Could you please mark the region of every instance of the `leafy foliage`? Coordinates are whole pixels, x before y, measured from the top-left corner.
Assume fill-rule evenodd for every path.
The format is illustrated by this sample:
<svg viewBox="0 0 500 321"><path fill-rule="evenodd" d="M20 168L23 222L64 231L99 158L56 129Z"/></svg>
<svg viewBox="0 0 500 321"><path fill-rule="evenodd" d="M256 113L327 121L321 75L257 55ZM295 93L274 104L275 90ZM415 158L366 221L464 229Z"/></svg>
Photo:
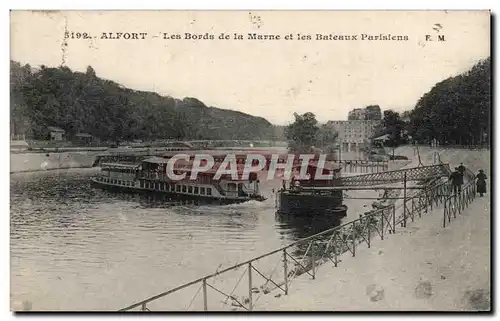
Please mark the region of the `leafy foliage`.
<svg viewBox="0 0 500 321"><path fill-rule="evenodd" d="M470 70L455 77L449 78L437 84L427 93L422 96L416 105L415 109L410 113L410 135L419 142L428 142L435 138L441 144L477 144L481 142L489 143L490 137L491 79L491 58L479 62Z"/></svg>
<svg viewBox="0 0 500 321"><path fill-rule="evenodd" d="M316 146L321 147L325 152L330 153L334 153L336 150L336 142L339 134L335 128L332 123L326 122L328 123L322 124L319 127L318 136Z"/></svg>
<svg viewBox="0 0 500 321"><path fill-rule="evenodd" d="M400 116L397 112L390 110L385 110L382 122L382 125L385 130L385 134L389 134L390 136L387 146L397 146L405 142L404 135L403 131L405 127L405 123L402 120Z"/></svg>
<svg viewBox="0 0 500 321"><path fill-rule="evenodd" d="M289 148L294 152L302 153L311 152L313 148L317 141L319 130L318 123L313 113L309 112L300 115L294 112L295 122L289 125L285 129L285 136L289 142Z"/></svg>
<svg viewBox="0 0 500 321"><path fill-rule="evenodd" d="M11 61L11 130L13 134L22 134L28 132L32 137L42 138L47 136L47 126L55 126L64 129L69 137L81 132L89 133L103 140L109 141L169 139L244 139L266 140L275 137L275 127L265 119L235 111L208 107L196 98L186 98L182 100L161 96L156 93L139 91L126 88L112 81L99 78L93 68L89 66L85 73L75 72L66 67L52 68L41 66L40 70L33 71L29 65L22 66L17 62Z"/></svg>

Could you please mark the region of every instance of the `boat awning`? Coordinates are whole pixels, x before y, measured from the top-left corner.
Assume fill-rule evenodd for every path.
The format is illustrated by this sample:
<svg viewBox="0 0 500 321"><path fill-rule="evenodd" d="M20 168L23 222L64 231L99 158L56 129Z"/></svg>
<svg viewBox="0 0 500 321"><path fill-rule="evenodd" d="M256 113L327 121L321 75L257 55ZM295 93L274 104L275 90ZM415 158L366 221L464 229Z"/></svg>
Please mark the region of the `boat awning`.
<svg viewBox="0 0 500 321"><path fill-rule="evenodd" d="M160 157L152 156L154 157L151 157L143 160L141 161L147 163L160 164L164 164L168 163L169 159L164 158Z"/></svg>
<svg viewBox="0 0 500 321"><path fill-rule="evenodd" d="M141 165L135 164L128 164L110 163L102 163L100 167L104 167L121 168L134 169L139 167Z"/></svg>

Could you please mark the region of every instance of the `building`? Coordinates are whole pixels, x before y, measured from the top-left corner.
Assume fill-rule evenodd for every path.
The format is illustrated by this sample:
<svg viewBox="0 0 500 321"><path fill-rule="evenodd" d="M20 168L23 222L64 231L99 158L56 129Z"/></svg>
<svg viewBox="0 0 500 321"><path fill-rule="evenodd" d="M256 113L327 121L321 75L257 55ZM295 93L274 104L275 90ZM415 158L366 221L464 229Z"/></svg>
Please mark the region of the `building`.
<svg viewBox="0 0 500 321"><path fill-rule="evenodd" d="M380 107L377 105L370 105L372 106L367 106L365 109L365 120L381 120L382 118L382 113Z"/></svg>
<svg viewBox="0 0 500 321"><path fill-rule="evenodd" d="M50 126L48 126L47 129L49 133L49 136L50 140L60 141L64 140L65 132L64 130L58 127Z"/></svg>
<svg viewBox="0 0 500 321"><path fill-rule="evenodd" d="M348 120L365 120L366 118L366 111L365 109L357 108L352 110L348 113Z"/></svg>
<svg viewBox="0 0 500 321"><path fill-rule="evenodd" d="M76 134L75 134L73 139L73 143L81 145L86 145L91 144L93 140L93 136L91 134L85 133L78 133Z"/></svg>
<svg viewBox="0 0 500 321"><path fill-rule="evenodd" d="M348 120L381 120L382 118L382 113L380 107L377 105L371 105L364 108L358 108L351 110L348 114Z"/></svg>
<svg viewBox="0 0 500 321"><path fill-rule="evenodd" d="M342 145L342 150L349 152L354 151L358 152L362 149L369 140L375 133L376 128L381 124L381 120L349 120L345 121L331 121L327 122L338 132L338 140Z"/></svg>

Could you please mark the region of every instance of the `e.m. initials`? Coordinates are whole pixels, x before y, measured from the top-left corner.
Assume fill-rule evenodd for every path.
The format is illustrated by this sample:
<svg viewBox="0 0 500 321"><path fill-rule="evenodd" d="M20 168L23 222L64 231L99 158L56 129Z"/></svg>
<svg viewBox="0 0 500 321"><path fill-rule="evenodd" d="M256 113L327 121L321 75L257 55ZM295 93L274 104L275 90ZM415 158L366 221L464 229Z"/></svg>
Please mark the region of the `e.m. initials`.
<svg viewBox="0 0 500 321"><path fill-rule="evenodd" d="M442 42L440 41L445 41L445 36L443 35L439 35L439 34L443 28L443 26L439 23L435 23L432 27L433 30L437 33L438 33L437 37L437 41ZM434 41L436 40L436 36L426 35L425 38L426 41Z"/></svg>
<svg viewBox="0 0 500 321"><path fill-rule="evenodd" d="M426 35L425 38L426 41L435 41L437 39L437 41L445 41L445 36L443 35L437 35L437 37L436 36Z"/></svg>

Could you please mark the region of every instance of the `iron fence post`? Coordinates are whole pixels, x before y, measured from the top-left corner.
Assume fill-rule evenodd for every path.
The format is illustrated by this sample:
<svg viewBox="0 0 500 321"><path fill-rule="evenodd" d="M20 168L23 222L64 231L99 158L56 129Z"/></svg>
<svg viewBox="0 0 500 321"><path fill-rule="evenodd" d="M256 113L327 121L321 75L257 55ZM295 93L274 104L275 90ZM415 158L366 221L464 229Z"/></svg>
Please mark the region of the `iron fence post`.
<svg viewBox="0 0 500 321"><path fill-rule="evenodd" d="M351 234L352 239L352 243L353 249L352 254L353 258L355 256L356 242L356 222L353 222L352 229L352 236Z"/></svg>
<svg viewBox="0 0 500 321"><path fill-rule="evenodd" d="M435 190L436 189L432 189L429 191L430 197L427 198L427 202L426 209L426 211L429 206L430 205L431 212L433 209L433 194Z"/></svg>
<svg viewBox="0 0 500 321"><path fill-rule="evenodd" d="M311 250L312 266L312 278L315 279L315 242L313 239L311 246Z"/></svg>
<svg viewBox="0 0 500 321"><path fill-rule="evenodd" d="M443 228L447 227L446 226L446 217L447 207L447 203L445 200L444 204L443 219Z"/></svg>
<svg viewBox="0 0 500 321"><path fill-rule="evenodd" d="M371 234L370 221L370 217L367 221L366 219L365 226L367 226L368 231L367 232L367 240L368 248L370 248L371 244Z"/></svg>
<svg viewBox="0 0 500 321"><path fill-rule="evenodd" d="M207 288L206 279L203 279L203 299L204 307L204 311L208 311L207 293Z"/></svg>
<svg viewBox="0 0 500 321"><path fill-rule="evenodd" d="M337 257L337 243L338 239L337 236L336 231L332 232L334 233L334 238L333 243L334 245L332 249L333 249L334 257L334 266L336 267L338 266Z"/></svg>
<svg viewBox="0 0 500 321"><path fill-rule="evenodd" d="M384 240L384 224L385 212L385 208L382 212L381 221L381 240Z"/></svg>
<svg viewBox="0 0 500 321"><path fill-rule="evenodd" d="M394 203L392 210L393 208L392 215L393 223L392 230L392 234L395 234L395 225L396 219L395 214L395 210L396 208Z"/></svg>
<svg viewBox="0 0 500 321"><path fill-rule="evenodd" d="M249 311L251 311L253 310L252 293L252 266L251 262L249 263L248 264L248 273L249 291Z"/></svg>
<svg viewBox="0 0 500 321"><path fill-rule="evenodd" d="M403 227L407 228L406 227L407 221L407 215L406 200L407 194L406 196L407 180L407 174L405 170L404 175L404 195L403 212Z"/></svg>
<svg viewBox="0 0 500 321"><path fill-rule="evenodd" d="M284 249L283 252L283 257L284 269L284 273L285 291L285 295L289 294L288 293L288 275L287 260L287 256L286 249Z"/></svg>

